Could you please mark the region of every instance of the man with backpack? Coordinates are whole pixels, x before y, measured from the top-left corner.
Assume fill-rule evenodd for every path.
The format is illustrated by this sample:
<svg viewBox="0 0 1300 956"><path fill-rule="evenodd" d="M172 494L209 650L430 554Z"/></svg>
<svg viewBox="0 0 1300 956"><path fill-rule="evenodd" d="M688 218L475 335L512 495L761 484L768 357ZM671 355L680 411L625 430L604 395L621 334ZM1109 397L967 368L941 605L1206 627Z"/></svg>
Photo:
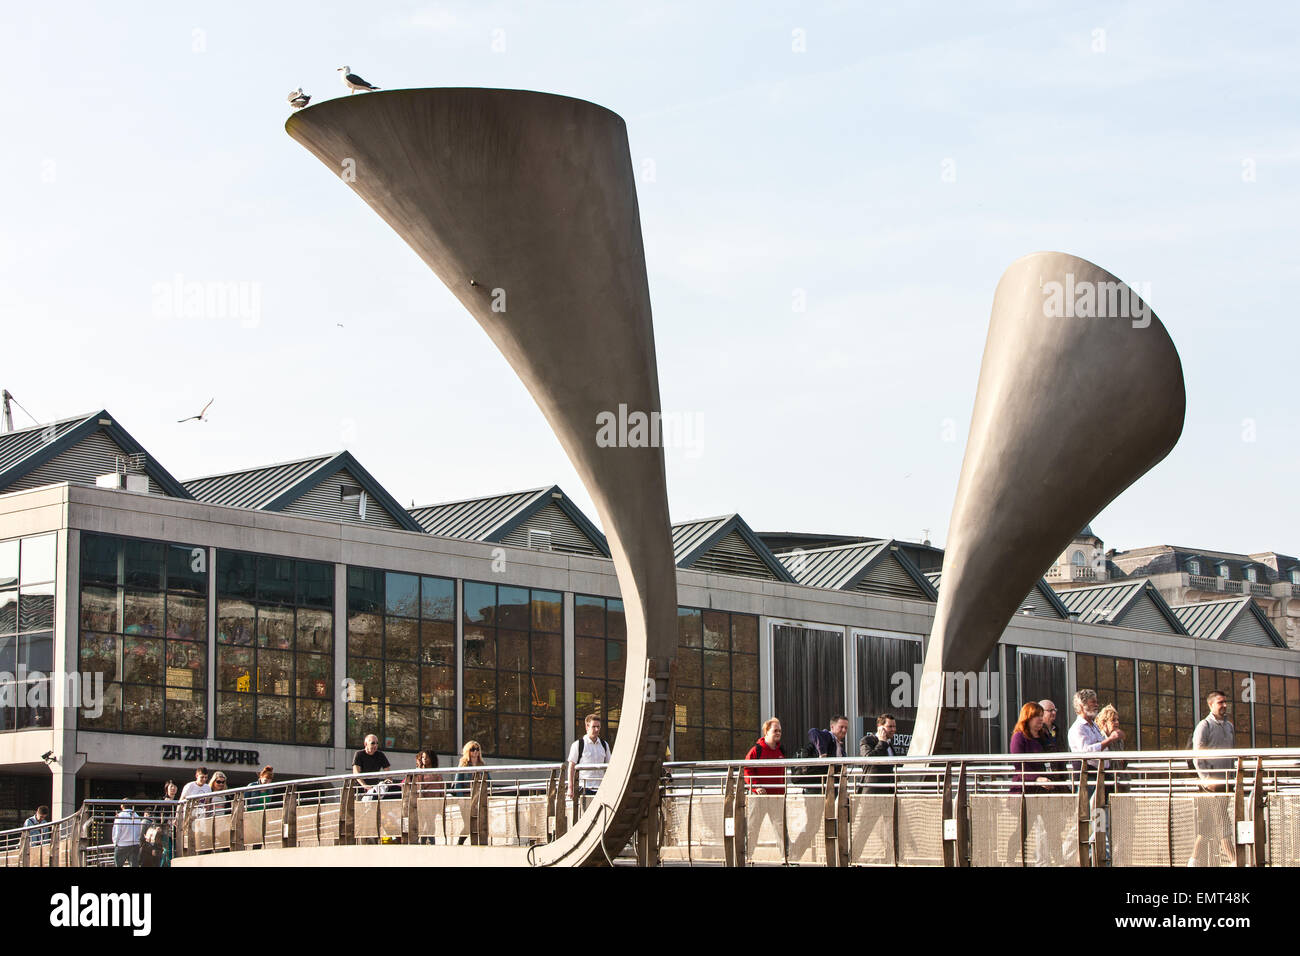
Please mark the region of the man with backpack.
<svg viewBox="0 0 1300 956"><path fill-rule="evenodd" d="M587 715L585 719L586 734L574 742L569 751L568 762L574 767L584 764L608 764L611 752L610 745L600 737L602 723L599 715L593 713ZM577 791L583 794L594 794L599 787L604 774L603 769L577 771ZM569 783L571 790L574 786L572 769Z"/></svg>

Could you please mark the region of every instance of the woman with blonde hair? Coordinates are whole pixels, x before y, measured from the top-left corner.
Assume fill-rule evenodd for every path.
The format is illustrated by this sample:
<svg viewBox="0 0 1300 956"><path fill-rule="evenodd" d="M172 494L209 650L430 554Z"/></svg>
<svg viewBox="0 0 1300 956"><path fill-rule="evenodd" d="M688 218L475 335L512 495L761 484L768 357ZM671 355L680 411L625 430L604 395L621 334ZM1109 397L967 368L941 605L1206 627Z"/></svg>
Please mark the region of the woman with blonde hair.
<svg viewBox="0 0 1300 956"><path fill-rule="evenodd" d="M481 774L467 771L463 771L456 774L448 792L448 796L464 798L471 796L473 780L477 777L481 777L485 781L484 785L490 787L490 777L485 771ZM482 748L477 740L469 740L464 744L458 766L463 768L484 766L482 755ZM462 845L469 838L463 835L458 838L457 843Z"/></svg>

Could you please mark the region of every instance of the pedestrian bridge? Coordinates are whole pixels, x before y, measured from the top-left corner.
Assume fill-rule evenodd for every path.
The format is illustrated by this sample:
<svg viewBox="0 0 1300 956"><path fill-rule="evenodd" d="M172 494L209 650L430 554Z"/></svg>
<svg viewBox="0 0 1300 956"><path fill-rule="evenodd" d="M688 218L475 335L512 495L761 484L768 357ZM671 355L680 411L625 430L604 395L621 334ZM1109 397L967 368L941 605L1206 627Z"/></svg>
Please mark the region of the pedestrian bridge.
<svg viewBox="0 0 1300 956"><path fill-rule="evenodd" d="M1075 755L1018 756L1013 764L1007 755L813 760L666 763L648 813L627 846L605 845L603 859L611 865L772 866L1300 866L1300 750L1254 750L1134 753L1102 760ZM315 778L237 789L177 803L140 802L138 812L168 825L176 866L412 865L533 865L536 847L561 837L574 821L608 818L600 793L578 792L567 763L408 770ZM112 866L111 825L120 801L87 801L75 815L43 827L0 833L0 861L6 866Z"/></svg>

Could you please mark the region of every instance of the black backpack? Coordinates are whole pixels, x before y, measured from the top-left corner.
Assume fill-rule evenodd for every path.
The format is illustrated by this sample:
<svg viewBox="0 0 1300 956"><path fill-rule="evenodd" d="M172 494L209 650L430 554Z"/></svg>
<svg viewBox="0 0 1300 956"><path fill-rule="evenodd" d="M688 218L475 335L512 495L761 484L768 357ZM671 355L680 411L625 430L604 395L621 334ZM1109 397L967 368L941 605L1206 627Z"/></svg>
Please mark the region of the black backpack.
<svg viewBox="0 0 1300 956"><path fill-rule="evenodd" d="M586 736L578 738L578 758L577 763L580 764L587 748ZM596 762L608 762L609 757L612 753L612 749L608 743L604 738L599 738L599 742L604 748L605 760Z"/></svg>
<svg viewBox="0 0 1300 956"><path fill-rule="evenodd" d="M808 765L791 768L791 774L797 776L819 776L824 775L827 769L825 766ZM824 756L812 742L807 742L796 752L795 757L799 759L810 759Z"/></svg>

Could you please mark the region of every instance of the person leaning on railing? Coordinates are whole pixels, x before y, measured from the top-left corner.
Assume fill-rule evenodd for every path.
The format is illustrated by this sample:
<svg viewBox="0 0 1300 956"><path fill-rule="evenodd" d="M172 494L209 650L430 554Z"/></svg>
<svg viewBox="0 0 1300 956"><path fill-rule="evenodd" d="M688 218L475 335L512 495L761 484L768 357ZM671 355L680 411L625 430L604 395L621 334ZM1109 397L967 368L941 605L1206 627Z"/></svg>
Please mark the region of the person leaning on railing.
<svg viewBox="0 0 1300 956"><path fill-rule="evenodd" d="M31 829L29 845L34 846L47 844L51 842L51 828L49 824L50 811L48 806L42 805L37 807L33 815L26 820L23 825L24 829Z"/></svg>
<svg viewBox="0 0 1300 956"><path fill-rule="evenodd" d="M1009 749L1011 754L1041 754L1049 752L1043 738L1044 711L1040 704L1028 701L1021 708L1018 721L1011 736ZM1049 775L1051 763L1020 761L1012 778L1011 794L1038 794L1050 792L1052 782Z"/></svg>
<svg viewBox="0 0 1300 956"><path fill-rule="evenodd" d="M1107 704L1097 715L1096 721L1101 731L1109 737L1117 737L1106 748L1108 753L1123 751L1125 735L1122 729L1118 712L1114 704ZM1118 772L1124 765L1124 761L1118 760L1111 760L1106 762L1110 773L1112 792L1118 791L1120 787Z"/></svg>
<svg viewBox="0 0 1300 956"><path fill-rule="evenodd" d="M770 759L784 760L786 756L781 746L782 727L779 720L774 717L767 720L763 725L763 734L745 756L746 761ZM761 795L766 794L779 795L784 793L784 771L783 767L763 768L747 766L742 771L752 793Z"/></svg>
<svg viewBox="0 0 1300 956"><path fill-rule="evenodd" d="M246 792L244 803L245 811L255 811L265 809L270 799L270 788L266 789L256 789ZM273 766L265 765L259 772L255 785L261 786L273 783L274 777Z"/></svg>

